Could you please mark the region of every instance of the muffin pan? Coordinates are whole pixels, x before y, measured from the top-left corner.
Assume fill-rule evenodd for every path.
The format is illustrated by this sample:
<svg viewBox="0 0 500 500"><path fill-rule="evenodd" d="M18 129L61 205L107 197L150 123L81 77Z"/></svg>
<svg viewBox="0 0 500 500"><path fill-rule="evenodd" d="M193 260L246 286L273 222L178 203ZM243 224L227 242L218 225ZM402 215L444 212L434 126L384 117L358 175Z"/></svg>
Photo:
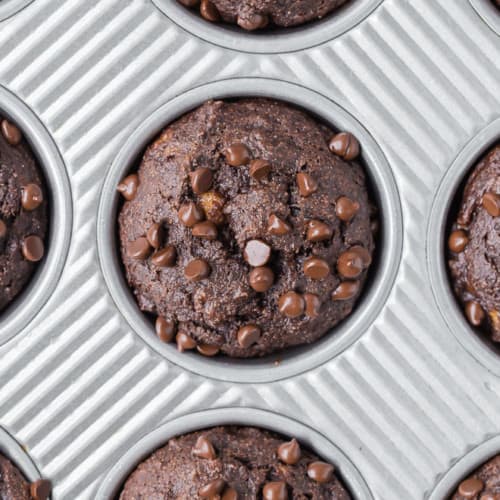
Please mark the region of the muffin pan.
<svg viewBox="0 0 500 500"><path fill-rule="evenodd" d="M139 459L174 434L226 421L256 424L300 437L321 455L336 461L355 499L444 499L461 478L500 450L500 444L491 437L500 434L500 359L496 349L482 341L466 323L453 297L446 272L443 241L448 212L461 181L483 152L500 139L500 38L473 9L479 2L438 0L353 0L351 7L317 22L278 35L237 32L204 23L173 2L154 0L36 0L0 24L0 115L8 116L22 128L43 168L51 194L51 230L47 258L28 290L0 320L0 425L25 446L43 477L52 480L54 500L108 498ZM383 218L376 265L366 291L351 317L321 341L297 351L249 362L183 355L156 340L124 284L115 246L116 183L134 165L146 145L167 123L211 97L236 97L244 95L263 95L288 101L321 118L334 128L354 131L363 146L362 158Z"/></svg>

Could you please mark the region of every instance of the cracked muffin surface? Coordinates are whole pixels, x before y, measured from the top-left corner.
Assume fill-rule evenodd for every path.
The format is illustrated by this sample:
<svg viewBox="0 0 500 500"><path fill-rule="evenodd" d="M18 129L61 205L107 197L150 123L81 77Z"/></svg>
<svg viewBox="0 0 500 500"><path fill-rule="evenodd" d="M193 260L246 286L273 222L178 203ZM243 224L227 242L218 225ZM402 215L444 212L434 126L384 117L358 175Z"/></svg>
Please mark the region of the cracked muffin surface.
<svg viewBox="0 0 500 500"><path fill-rule="evenodd" d="M224 426L187 434L169 440L167 444L156 451L133 471L125 483L119 500L158 499L169 498L188 499L219 498L223 500L284 499L347 500L351 498L338 478L334 467L303 448L295 439L288 441L268 431L250 427Z"/></svg>
<svg viewBox="0 0 500 500"><path fill-rule="evenodd" d="M168 126L146 151L137 173L129 175L118 187L125 198L119 217L119 238L127 279L141 309L156 316L156 331L163 341L176 340L179 350L195 349L208 356L221 352L234 357L260 356L291 346L309 343L321 337L350 313L363 287L374 249L373 207L369 200L363 168L353 160L359 155L359 144L351 134L334 132L302 111L282 102L264 99L242 99L234 101L210 101Z"/></svg>

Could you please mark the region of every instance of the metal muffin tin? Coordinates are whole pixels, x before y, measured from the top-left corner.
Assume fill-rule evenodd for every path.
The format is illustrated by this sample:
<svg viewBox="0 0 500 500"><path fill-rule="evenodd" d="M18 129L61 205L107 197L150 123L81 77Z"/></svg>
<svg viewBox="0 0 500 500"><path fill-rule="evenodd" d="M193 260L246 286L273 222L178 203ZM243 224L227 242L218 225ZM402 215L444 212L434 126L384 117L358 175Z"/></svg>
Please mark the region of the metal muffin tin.
<svg viewBox="0 0 500 500"><path fill-rule="evenodd" d="M330 449L356 500L444 499L461 478L500 450L500 392L499 355L464 322L449 288L443 253L443 232L456 187L485 150L500 139L500 37L474 8L490 6L486 0L405 0L355 1L338 14L283 34L250 34L206 24L171 0L35 0L0 24L0 97L0 111L21 126L45 172L51 195L51 230L46 261L23 296L0 318L0 426L25 447L40 473L54 483L54 500L92 500L119 484L133 463L175 433L225 422L260 424L288 435L296 433L327 459ZM135 165L144 146L165 124L209 97L231 97L240 95L264 95L285 99L317 115L333 127L353 130L361 139L365 165L382 210L381 250L373 278L352 317L320 342L293 352L247 363L177 354L171 346L159 345L134 304L119 272L111 217L116 207L115 181ZM349 469L353 471L366 491L349 482ZM0 6L17 4L12 0L0 0Z"/></svg>

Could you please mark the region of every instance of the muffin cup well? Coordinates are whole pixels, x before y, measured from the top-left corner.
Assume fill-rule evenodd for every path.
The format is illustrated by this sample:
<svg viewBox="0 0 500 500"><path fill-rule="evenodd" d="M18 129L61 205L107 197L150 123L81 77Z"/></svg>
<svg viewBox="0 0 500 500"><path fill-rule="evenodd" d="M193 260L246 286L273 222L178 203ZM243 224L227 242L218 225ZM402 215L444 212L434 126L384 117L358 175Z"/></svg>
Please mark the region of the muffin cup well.
<svg viewBox="0 0 500 500"><path fill-rule="evenodd" d="M500 453L500 435L496 435L471 450L452 465L450 469L440 477L434 489L427 498L430 500L448 500L456 490L459 484L477 469L492 458Z"/></svg>
<svg viewBox="0 0 500 500"><path fill-rule="evenodd" d="M151 346L175 364L206 377L245 383L255 383L281 379L306 371L323 363L337 355L358 339L376 318L390 293L400 262L402 242L402 217L397 188L389 166L383 154L371 136L356 119L335 103L319 94L299 86L281 81L258 78L243 78L215 82L195 88L175 98L154 112L130 138L115 159L103 186L98 217L98 245L102 271L115 302L133 329ZM210 99L217 98L236 98L249 96L274 98L290 103L314 115L337 130L351 131L362 145L362 157L370 186L380 211L381 229L377 242L377 255L371 273L354 311L328 334L312 344L300 346L258 359L232 359L227 357L207 358L195 353L179 353L174 344L164 344L155 334L153 325L140 310L126 282L117 244L116 223L120 200L116 187L127 173L138 166L145 147L171 122Z"/></svg>
<svg viewBox="0 0 500 500"><path fill-rule="evenodd" d="M137 465L172 438L184 434L216 426L232 425L257 427L291 437L295 437L298 441L320 457L335 466L336 474L355 500L372 500L373 496L358 470L344 453L320 433L307 426L289 418L271 412L250 408L221 408L194 413L179 417L164 424L154 430L135 443L106 475L96 495L96 500L112 500L118 495L127 478Z"/></svg>
<svg viewBox="0 0 500 500"><path fill-rule="evenodd" d="M471 4L477 13L488 26L500 36L500 9L493 4L493 0L470 0Z"/></svg>
<svg viewBox="0 0 500 500"><path fill-rule="evenodd" d="M447 264L447 238L451 225L451 218L455 213L457 201L460 200L464 183L473 169L481 159L500 139L500 119L497 119L472 139L459 154L445 175L435 195L429 218L427 233L427 264L429 277L435 300L444 319L449 328L463 347L478 361L496 375L500 375L500 345L494 343L481 331L468 323L463 308L454 292Z"/></svg>
<svg viewBox="0 0 500 500"><path fill-rule="evenodd" d="M279 28L262 32L248 32L238 27L222 23L211 23L201 18L195 11L191 11L174 0L151 0L161 11L175 23L188 32L216 45L243 52L260 53L276 53L291 52L309 48L331 40L341 35L361 22L379 6L383 0L352 0L346 5L334 11L321 20L310 22L300 26L288 28Z"/></svg>
<svg viewBox="0 0 500 500"><path fill-rule="evenodd" d="M43 175L46 189L48 193L48 233L45 239L45 256L38 265L34 274L21 292L7 308L0 312L0 345L10 339L22 330L34 317L51 296L59 279L64 266L70 242L72 223L72 214L71 191L64 164L57 148L49 134L33 112L22 102L8 90L0 85L0 115L10 120L20 128L36 159L40 170Z"/></svg>
<svg viewBox="0 0 500 500"><path fill-rule="evenodd" d="M25 451L9 433L0 426L0 453L10 460L23 474L26 479L31 482L41 479L41 475L34 464L31 459Z"/></svg>
<svg viewBox="0 0 500 500"><path fill-rule="evenodd" d="M33 2L35 0L0 0L0 22L12 16Z"/></svg>

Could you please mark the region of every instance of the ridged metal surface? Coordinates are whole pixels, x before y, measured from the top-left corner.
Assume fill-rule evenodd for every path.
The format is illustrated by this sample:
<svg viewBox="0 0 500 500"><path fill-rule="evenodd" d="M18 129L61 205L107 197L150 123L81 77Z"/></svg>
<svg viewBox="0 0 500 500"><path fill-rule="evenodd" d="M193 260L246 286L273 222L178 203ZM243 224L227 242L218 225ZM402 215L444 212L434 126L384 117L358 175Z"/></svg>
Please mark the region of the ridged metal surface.
<svg viewBox="0 0 500 500"><path fill-rule="evenodd" d="M65 269L55 293L25 331L0 349L0 424L25 446L43 476L53 479L55 500L92 499L106 471L142 436L173 416L213 407L252 406L291 416L327 435L351 459L379 500L424 499L453 463L490 436L500 433L500 381L461 347L439 314L427 278L425 233L433 197L444 174L465 144L500 115L500 39L477 15L468 0L386 0L366 20L338 39L307 51L267 56L238 53L210 45L175 26L147 0L37 0L0 25L0 82L29 105L52 134L67 167L73 195L73 235ZM224 78L262 76L294 82L321 93L345 107L368 129L385 153L393 169L402 200L404 220L404 250L396 284L380 316L358 342L335 359L308 373L270 384L234 384L205 379L169 364L140 340L117 311L100 273L96 243L96 216L102 182L112 160L131 133L161 104L195 85Z"/></svg>

